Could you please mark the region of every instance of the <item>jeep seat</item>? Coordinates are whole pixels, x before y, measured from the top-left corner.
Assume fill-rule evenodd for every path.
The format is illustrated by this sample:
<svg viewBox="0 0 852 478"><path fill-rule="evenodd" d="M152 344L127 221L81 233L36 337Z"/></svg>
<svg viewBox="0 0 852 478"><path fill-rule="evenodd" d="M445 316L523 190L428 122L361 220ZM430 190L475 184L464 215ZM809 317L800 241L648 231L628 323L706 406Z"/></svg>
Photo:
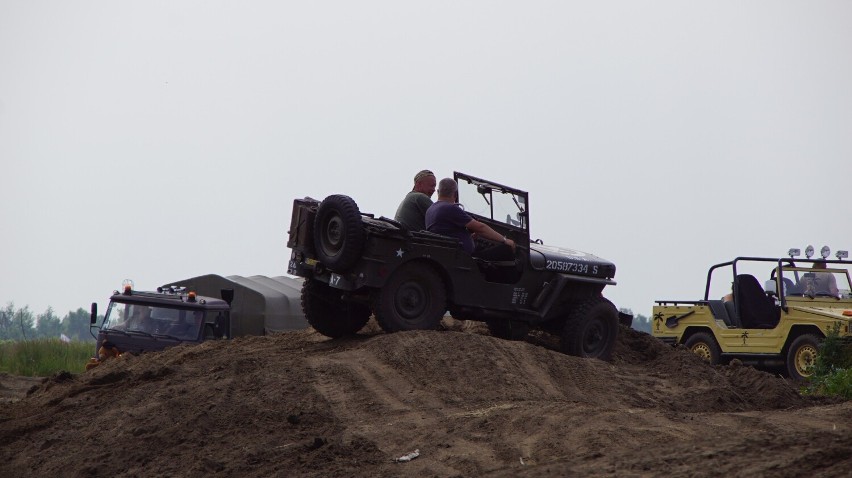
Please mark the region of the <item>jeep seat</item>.
<svg viewBox="0 0 852 478"><path fill-rule="evenodd" d="M735 277L735 298L740 314L740 319L743 328L764 329L774 328L780 320L780 308L776 306L774 300L766 295L758 280L754 276L747 274L740 274Z"/></svg>
<svg viewBox="0 0 852 478"><path fill-rule="evenodd" d="M731 300L724 302L724 307L727 313L730 320L732 326L736 328L743 328L743 325L740 319L736 309L735 302Z"/></svg>
<svg viewBox="0 0 852 478"><path fill-rule="evenodd" d="M796 288L794 282L790 279L785 276L782 280L782 294L785 296L792 294Z"/></svg>
<svg viewBox="0 0 852 478"><path fill-rule="evenodd" d="M731 302L726 303L721 300L709 300L708 305L714 318L721 320L729 327L734 328L739 328L739 321L735 320L735 309L732 309L730 314L727 308L727 304L734 304Z"/></svg>

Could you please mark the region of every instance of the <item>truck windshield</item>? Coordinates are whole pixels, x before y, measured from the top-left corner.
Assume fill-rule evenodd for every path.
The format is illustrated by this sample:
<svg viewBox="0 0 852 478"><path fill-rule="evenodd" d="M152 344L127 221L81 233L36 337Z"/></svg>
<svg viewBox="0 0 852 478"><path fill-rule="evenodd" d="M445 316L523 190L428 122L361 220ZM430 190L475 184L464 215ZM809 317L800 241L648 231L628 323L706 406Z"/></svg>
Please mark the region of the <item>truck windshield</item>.
<svg viewBox="0 0 852 478"><path fill-rule="evenodd" d="M198 339L204 319L204 311L200 310L178 309L138 304L128 304L117 302L111 302L106 314L101 329L106 330L115 330L125 332L139 332L147 334L154 334L167 335L182 339Z"/></svg>

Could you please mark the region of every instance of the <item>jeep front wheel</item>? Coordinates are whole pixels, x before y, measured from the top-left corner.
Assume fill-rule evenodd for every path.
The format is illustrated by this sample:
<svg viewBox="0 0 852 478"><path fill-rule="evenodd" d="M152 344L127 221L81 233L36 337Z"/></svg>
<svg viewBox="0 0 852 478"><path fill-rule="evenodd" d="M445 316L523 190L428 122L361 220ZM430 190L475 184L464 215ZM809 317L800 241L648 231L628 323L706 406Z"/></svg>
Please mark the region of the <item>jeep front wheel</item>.
<svg viewBox="0 0 852 478"><path fill-rule="evenodd" d="M567 354L587 358L596 358L606 361L610 360L617 336L619 320L617 310L611 302L602 297L592 297L579 305L568 317L563 328L561 344L562 351Z"/></svg>
<svg viewBox="0 0 852 478"><path fill-rule="evenodd" d="M307 321L317 332L328 337L336 338L357 333L368 321L371 314L369 307L357 303L342 301L341 296L341 291L330 286L320 281L305 278L301 292L301 305Z"/></svg>
<svg viewBox="0 0 852 478"><path fill-rule="evenodd" d="M377 321L383 330L389 333L410 330L435 330L439 328L441 320L446 311L446 291L442 279L431 267L424 265L406 264L397 269L382 288L375 291L373 298L373 307Z"/></svg>
<svg viewBox="0 0 852 478"><path fill-rule="evenodd" d="M335 271L345 271L356 263L359 258L365 242L365 234L359 209L354 200L344 195L331 195L321 202L318 208L314 225L314 244L318 259L329 269Z"/></svg>
<svg viewBox="0 0 852 478"><path fill-rule="evenodd" d="M791 379L799 381L804 380L813 374L813 368L816 364L816 360L819 346L819 339L816 335L810 334L805 334L796 338L791 344L788 351L786 360L788 375Z"/></svg>
<svg viewBox="0 0 852 478"><path fill-rule="evenodd" d="M698 332L689 337L684 343L685 347L712 365L720 364L721 350L713 336L705 332Z"/></svg>

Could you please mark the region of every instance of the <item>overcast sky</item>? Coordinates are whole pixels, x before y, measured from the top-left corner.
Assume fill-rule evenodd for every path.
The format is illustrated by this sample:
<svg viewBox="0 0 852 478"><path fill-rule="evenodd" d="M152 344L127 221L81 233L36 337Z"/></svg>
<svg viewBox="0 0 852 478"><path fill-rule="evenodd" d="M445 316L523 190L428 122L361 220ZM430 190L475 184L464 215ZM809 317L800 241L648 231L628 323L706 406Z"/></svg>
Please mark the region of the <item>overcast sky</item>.
<svg viewBox="0 0 852 478"><path fill-rule="evenodd" d="M548 244L589 252L616 263L618 284L604 291L615 304L649 316L654 299L701 299L708 266L742 255L782 255L791 247L852 249L852 161L852 1L583 1L278 2L0 0L0 307L10 302L39 314L51 305L59 316L98 301L102 311L125 277L142 290L201 274L284 276L289 256L286 240L293 198L349 194L363 211L391 217L418 169L431 168L441 179L456 170L530 191L530 232Z"/></svg>

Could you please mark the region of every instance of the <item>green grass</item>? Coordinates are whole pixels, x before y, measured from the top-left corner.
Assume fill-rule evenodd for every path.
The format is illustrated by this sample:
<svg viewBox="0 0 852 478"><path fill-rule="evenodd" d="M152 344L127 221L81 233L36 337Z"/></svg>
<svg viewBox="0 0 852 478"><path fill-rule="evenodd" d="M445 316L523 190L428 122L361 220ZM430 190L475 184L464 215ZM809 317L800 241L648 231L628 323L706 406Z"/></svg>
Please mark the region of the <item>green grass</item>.
<svg viewBox="0 0 852 478"><path fill-rule="evenodd" d="M90 342L83 342L73 341L69 343L65 343L57 339L41 339L25 341L0 341L0 372L21 376L42 377L50 376L61 371L67 371L73 373L80 373L85 371L85 365L89 358L93 356L95 346Z"/></svg>

